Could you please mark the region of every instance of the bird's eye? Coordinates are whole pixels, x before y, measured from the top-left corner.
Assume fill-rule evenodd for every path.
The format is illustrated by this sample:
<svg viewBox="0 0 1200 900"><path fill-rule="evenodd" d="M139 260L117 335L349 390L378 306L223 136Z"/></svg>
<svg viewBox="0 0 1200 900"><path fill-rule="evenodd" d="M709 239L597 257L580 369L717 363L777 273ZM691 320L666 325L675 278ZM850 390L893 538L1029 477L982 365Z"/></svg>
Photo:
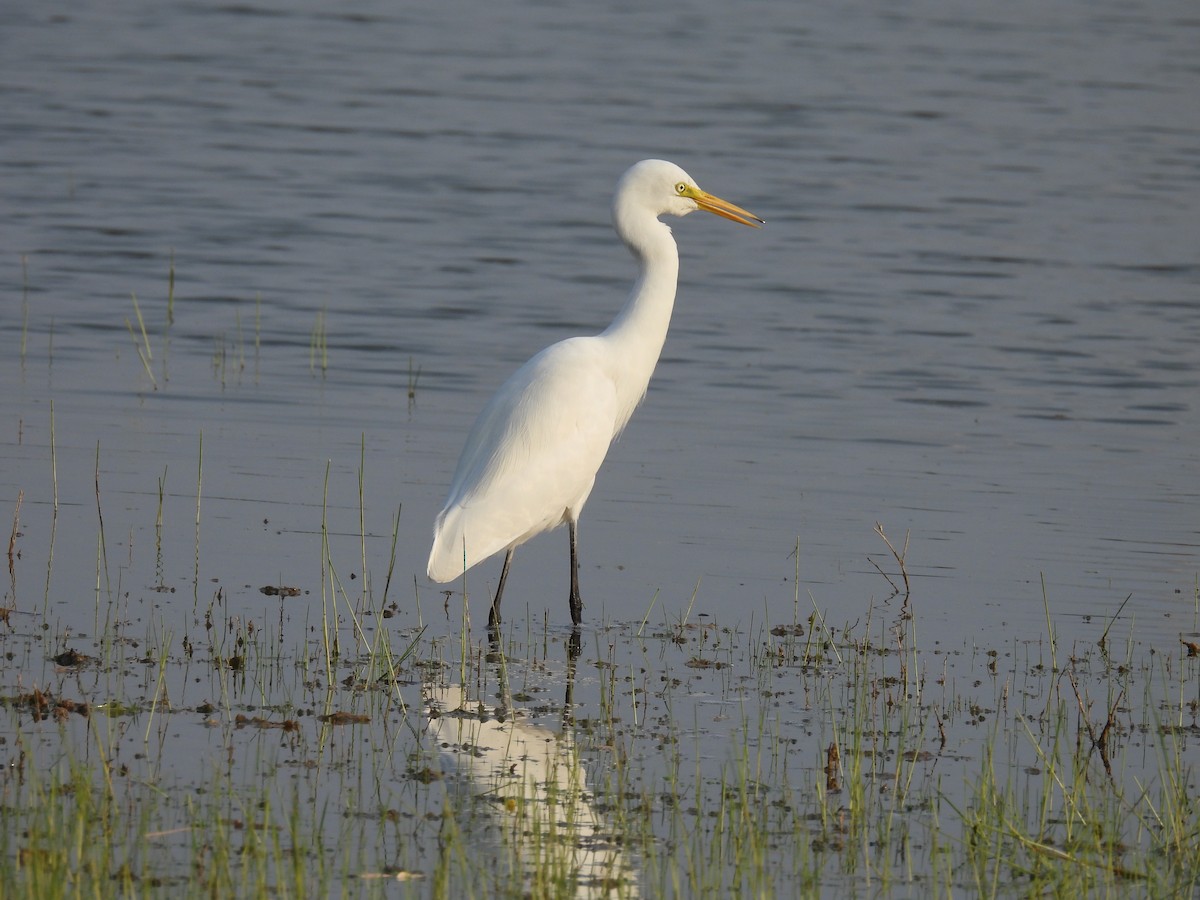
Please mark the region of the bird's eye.
<svg viewBox="0 0 1200 900"><path fill-rule="evenodd" d="M675 186L677 193L682 195L686 192L687 188L687 183L681 182Z"/></svg>

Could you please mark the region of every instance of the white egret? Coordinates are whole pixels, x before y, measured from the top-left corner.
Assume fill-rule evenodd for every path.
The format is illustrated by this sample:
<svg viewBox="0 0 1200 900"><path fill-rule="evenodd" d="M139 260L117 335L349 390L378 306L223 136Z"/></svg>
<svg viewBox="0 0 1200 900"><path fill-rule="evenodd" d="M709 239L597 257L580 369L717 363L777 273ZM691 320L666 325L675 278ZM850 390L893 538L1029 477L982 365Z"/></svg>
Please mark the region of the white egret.
<svg viewBox="0 0 1200 900"><path fill-rule="evenodd" d="M447 582L504 548L506 552L488 623L498 624L501 598L515 548L540 533L567 523L570 547L570 606L573 625L581 623L576 525L607 451L643 398L666 338L677 288L678 252L670 228L657 218L665 214L683 216L700 209L755 228L764 221L740 207L705 192L678 165L660 160L645 160L632 166L620 179L613 202L613 226L640 264L640 274L624 307L607 329L595 336L572 337L549 346L530 359L505 382L479 414L466 440L443 508L436 519L427 575L435 582Z"/></svg>

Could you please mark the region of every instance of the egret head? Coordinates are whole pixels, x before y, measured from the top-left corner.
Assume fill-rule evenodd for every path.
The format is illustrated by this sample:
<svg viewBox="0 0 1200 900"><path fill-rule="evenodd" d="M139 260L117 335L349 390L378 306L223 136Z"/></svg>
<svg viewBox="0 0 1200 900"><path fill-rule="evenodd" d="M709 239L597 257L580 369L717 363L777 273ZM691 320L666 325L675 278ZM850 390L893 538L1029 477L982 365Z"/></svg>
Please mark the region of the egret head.
<svg viewBox="0 0 1200 900"><path fill-rule="evenodd" d="M619 183L614 203L616 215L620 218L623 212L641 211L648 212L655 217L665 214L683 216L698 209L704 210L742 224L758 227L763 220L744 209L701 190L689 174L673 163L662 160L649 159L637 163L626 172Z"/></svg>

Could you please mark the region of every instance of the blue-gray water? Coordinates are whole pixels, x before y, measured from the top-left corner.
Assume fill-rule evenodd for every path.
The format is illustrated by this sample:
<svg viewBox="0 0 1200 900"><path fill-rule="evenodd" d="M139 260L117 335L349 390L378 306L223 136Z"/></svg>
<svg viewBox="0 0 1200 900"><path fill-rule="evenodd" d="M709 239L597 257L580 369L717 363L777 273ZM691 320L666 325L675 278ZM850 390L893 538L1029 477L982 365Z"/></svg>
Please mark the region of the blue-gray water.
<svg viewBox="0 0 1200 900"><path fill-rule="evenodd" d="M1200 416L1200 123L1195 114L1200 26L1188 4L1018 4L966 16L937 4L804 10L783 4L609 9L526 4L492 10L374 6L141 4L16 11L4 28L0 176L3 180L4 494L25 490L24 521L45 520L50 496L48 401L55 401L62 542L82 531L81 560L94 557L93 460L99 442L102 491L134 495L105 524L145 543L148 503L165 468L169 520L186 520L202 430L209 517L201 545L201 574L251 584L310 565L325 459L333 460L335 506L347 506L364 434L371 530L382 535L402 502L398 572L421 583L429 528L473 413L513 367L549 340L602 328L623 302L633 268L608 226L608 201L616 176L635 159L656 154L680 162L706 187L765 216L762 233L694 217L676 224L684 262L674 327L647 400L602 472L582 526L588 618L639 618L655 589L667 605L685 603L700 579L699 603L788 612L797 538L803 587L833 610L888 589L867 559L888 562L873 523L908 545L920 605L947 635L1007 620L1025 628L1043 619L1041 577L1061 614L1104 612L1132 592L1143 619L1189 611L1200 559ZM565 535L546 536L517 555L511 599L565 618ZM144 373L125 319L137 329L130 293L136 293L152 340L158 391ZM61 554L55 573L64 621L91 608ZM324 310L328 374L310 375L309 339ZM175 256L175 322L164 339L168 264ZM414 404L405 399L409 364L421 370ZM494 562L473 575L481 589L496 578Z"/></svg>
<svg viewBox="0 0 1200 900"><path fill-rule="evenodd" d="M765 217L761 232L700 215L673 223L683 262L675 321L648 397L602 470L581 526L585 622L636 621L694 609L723 619L789 621L818 607L838 623L860 619L899 574L874 525L907 550L913 606L923 638L961 643L979 634L1038 640L1051 613L1065 640L1093 640L1123 600L1141 639L1169 648L1195 630L1200 537L1200 18L1192 2L1014 3L975 9L948 4L504 4L154 3L34 5L8 11L0 37L0 501L7 521L21 491L22 562L7 593L22 612L45 604L56 629L94 630L98 576L168 623L219 582L250 617L263 610L256 586L283 581L319 593L325 464L335 552L354 570L359 550L358 475L362 447L370 578L382 582L397 508L397 628L443 603L423 574L431 525L473 416L511 369L552 339L602 329L623 302L634 270L609 226L608 200L619 173L643 156L675 160L706 188ZM566 534L554 533L521 548L506 593L509 616L566 623ZM162 579L176 594L153 592L159 480L165 485ZM477 622L499 571L495 560L470 573ZM138 358L134 293L146 322L156 386ZM97 575L96 457L109 574ZM324 328L329 368L313 374L312 337ZM46 565L56 472L59 507L52 567ZM203 457L198 566L195 559L197 479ZM166 321L170 261L175 265L174 323ZM310 609L287 625L300 630L320 616Z"/></svg>

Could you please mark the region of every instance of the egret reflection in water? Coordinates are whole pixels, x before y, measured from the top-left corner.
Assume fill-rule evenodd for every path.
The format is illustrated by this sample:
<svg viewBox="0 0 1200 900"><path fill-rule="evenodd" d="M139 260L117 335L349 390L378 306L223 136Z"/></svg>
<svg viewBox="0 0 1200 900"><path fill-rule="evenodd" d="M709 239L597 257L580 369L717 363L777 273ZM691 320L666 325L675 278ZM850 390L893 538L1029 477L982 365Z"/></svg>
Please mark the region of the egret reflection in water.
<svg viewBox="0 0 1200 900"><path fill-rule="evenodd" d="M576 897L637 896L636 874L595 807L573 736L570 715L575 660L568 663L567 699L564 705L564 726L561 733L529 722L525 713L512 707L505 663L502 656L498 665L501 705L490 709L457 684L426 687L425 694L428 728L443 757L452 762L469 802L481 805L500 830L500 843L514 851L527 886L546 878L576 883Z"/></svg>

